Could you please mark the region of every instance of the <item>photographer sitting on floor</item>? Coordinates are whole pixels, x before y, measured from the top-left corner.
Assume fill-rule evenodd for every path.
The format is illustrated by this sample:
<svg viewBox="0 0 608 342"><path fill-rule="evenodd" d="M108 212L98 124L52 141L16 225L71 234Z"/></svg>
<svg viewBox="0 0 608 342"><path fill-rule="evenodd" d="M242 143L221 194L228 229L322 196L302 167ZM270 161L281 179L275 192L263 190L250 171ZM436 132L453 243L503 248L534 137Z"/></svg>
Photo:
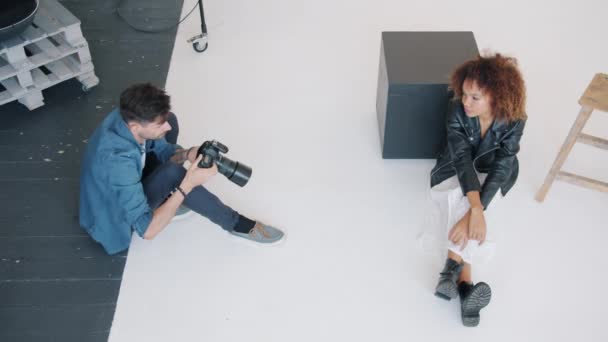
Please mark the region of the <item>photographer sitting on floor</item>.
<svg viewBox="0 0 608 342"><path fill-rule="evenodd" d="M152 239L165 228L182 204L215 223L230 233L263 244L268 244L280 241L284 235L282 231L243 216L224 204L214 195L201 186L217 173L217 165L207 168L197 167L203 155L197 155L198 145L187 150L175 147L179 130L176 116L170 112L170 98L164 91L148 83L134 85L125 90L120 96L120 108L111 112L94 132L89 140L81 168L80 185L80 225L112 255L129 248L133 229L144 239ZM182 165L187 159L191 165L187 171Z"/></svg>

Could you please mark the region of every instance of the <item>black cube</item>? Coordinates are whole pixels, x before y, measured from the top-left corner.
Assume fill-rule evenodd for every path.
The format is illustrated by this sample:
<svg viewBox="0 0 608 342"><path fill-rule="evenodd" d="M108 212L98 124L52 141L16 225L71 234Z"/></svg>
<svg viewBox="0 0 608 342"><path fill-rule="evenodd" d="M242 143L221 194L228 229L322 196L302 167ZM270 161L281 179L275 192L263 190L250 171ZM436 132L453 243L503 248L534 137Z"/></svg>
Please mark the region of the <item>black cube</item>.
<svg viewBox="0 0 608 342"><path fill-rule="evenodd" d="M449 77L453 70L462 63L479 55L473 32L382 32L380 63L376 105L381 141L382 157L386 159L394 159L398 158L417 159L435 158L444 144L446 132L445 121L449 100L452 94L448 92Z"/></svg>

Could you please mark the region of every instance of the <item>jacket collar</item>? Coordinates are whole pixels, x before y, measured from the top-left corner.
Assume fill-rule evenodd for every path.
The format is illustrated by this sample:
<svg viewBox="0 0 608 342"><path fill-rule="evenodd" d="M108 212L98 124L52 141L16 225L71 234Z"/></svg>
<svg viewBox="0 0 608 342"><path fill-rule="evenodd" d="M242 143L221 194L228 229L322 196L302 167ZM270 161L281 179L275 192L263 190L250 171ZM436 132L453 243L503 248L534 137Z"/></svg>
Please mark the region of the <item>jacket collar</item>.
<svg viewBox="0 0 608 342"><path fill-rule="evenodd" d="M492 131L496 133L504 133L509 127L510 126L508 121L503 119L495 119L491 127Z"/></svg>
<svg viewBox="0 0 608 342"><path fill-rule="evenodd" d="M117 108L110 113L110 129L122 138L128 141L133 143L135 146L140 147L139 143L135 139L135 138L120 114L119 109Z"/></svg>
<svg viewBox="0 0 608 342"><path fill-rule="evenodd" d="M499 140L501 136L507 132L514 124L507 121L508 120L495 119L491 125L490 129L495 135L497 140ZM480 129L480 125L478 117L471 118L467 116L462 105L463 104L458 104L458 111L461 116L465 122L468 121L470 126L476 130Z"/></svg>

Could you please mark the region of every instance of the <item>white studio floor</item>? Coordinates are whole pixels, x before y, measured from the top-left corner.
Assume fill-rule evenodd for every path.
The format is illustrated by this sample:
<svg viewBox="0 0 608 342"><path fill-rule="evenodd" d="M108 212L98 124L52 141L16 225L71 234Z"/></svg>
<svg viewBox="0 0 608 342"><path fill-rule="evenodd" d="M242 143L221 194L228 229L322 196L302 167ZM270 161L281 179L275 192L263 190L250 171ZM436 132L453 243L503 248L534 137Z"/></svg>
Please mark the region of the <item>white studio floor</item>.
<svg viewBox="0 0 608 342"><path fill-rule="evenodd" d="M181 126L180 143L186 147L217 138L232 148L228 156L254 167L251 182L242 189L218 174L207 187L239 212L283 228L289 236L280 247L260 247L232 237L196 214L171 224L154 242L133 238L109 341L416 341L608 341L608 301L605 289L608 265L604 251L608 238L608 195L556 182L543 205L533 199L580 108L576 102L596 72L608 72L605 22L608 3L600 0L572 1L430 1L205 0L210 47L204 54L195 53L185 40L201 31L196 13L179 28L167 84ZM474 279L488 282L493 288L493 302L483 312L480 326L473 329L461 326L458 301L445 302L432 295L443 260L418 249L416 239L426 221L428 179L433 160L381 160L375 105L381 31L473 31L480 49L489 49L517 57L527 82L529 118L520 153L521 174L517 185L500 204L487 210L488 227L502 233L494 260L474 270ZM570 171L608 181L608 153L577 145L565 167ZM608 113L595 112L585 131L607 138ZM185 0L183 15L193 6L194 0Z"/></svg>

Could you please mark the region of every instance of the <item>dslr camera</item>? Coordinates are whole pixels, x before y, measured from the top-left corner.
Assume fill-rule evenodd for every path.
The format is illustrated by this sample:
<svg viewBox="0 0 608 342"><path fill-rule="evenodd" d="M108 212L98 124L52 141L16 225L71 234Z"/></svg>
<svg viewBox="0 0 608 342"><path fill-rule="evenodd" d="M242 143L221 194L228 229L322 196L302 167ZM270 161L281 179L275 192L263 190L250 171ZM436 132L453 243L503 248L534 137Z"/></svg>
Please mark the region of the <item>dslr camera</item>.
<svg viewBox="0 0 608 342"><path fill-rule="evenodd" d="M248 166L237 161L234 161L221 154L228 153L229 149L217 140L213 140L211 141L205 141L200 147L197 152L197 157L202 154L202 158L198 165L200 168L208 168L212 167L214 163L217 165L218 171L220 173L239 186L243 187L247 184L252 173L252 169Z"/></svg>

